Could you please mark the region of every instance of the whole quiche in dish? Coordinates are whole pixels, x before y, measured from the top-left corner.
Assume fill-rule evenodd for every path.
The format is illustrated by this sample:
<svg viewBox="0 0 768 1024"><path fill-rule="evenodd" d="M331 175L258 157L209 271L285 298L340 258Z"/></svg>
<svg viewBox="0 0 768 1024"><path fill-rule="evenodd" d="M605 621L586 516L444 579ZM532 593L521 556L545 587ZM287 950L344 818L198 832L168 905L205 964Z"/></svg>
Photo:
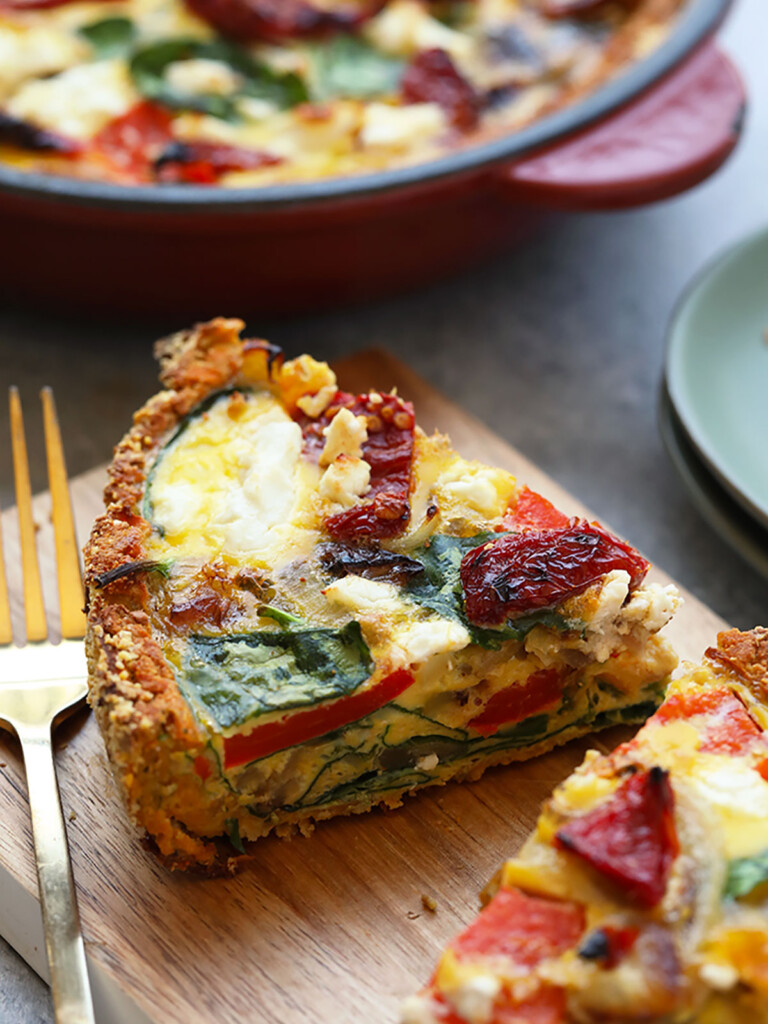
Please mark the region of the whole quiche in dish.
<svg viewBox="0 0 768 1024"><path fill-rule="evenodd" d="M507 472L461 458L441 434L426 436L417 426L412 405L396 393L340 391L331 368L306 356L286 361L279 349L259 340L241 340L241 322L218 319L158 344L164 389L136 414L133 428L116 448L102 514L86 548L90 698L129 812L171 866L218 870L258 837L308 832L322 818L399 805L405 795L428 785L478 776L488 767L535 756L569 739L617 723L642 721L656 709L677 658L658 633L680 601L674 588L644 582L649 563L634 549L595 522L569 518Z"/></svg>
<svg viewBox="0 0 768 1024"><path fill-rule="evenodd" d="M472 143L506 134L592 91L663 42L686 0L237 0L0 0L0 161L24 169L123 184L186 183L244 187L353 174L432 159Z"/></svg>

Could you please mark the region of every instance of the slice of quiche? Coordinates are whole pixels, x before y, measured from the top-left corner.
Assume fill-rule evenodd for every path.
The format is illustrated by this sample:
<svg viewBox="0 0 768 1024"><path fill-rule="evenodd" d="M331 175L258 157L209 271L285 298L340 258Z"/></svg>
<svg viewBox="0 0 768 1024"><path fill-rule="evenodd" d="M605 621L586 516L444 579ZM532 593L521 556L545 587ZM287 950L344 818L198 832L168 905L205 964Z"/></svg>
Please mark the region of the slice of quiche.
<svg viewBox="0 0 768 1024"><path fill-rule="evenodd" d="M649 564L632 548L595 523L568 518L506 472L460 458L444 435L427 436L415 426L413 405L395 393L349 394L339 390L332 370L307 356L286 362L277 348L259 340L240 340L240 321L218 319L158 344L164 389L136 414L133 428L117 448L105 494L107 511L97 522L86 550L91 700L131 816L173 866L215 869L248 839L309 830L318 819L399 804L406 793L454 778L477 778L487 767L537 755L576 736L619 722L641 722L656 708L677 657L657 634L679 603L674 588L643 584Z"/></svg>
<svg viewBox="0 0 768 1024"><path fill-rule="evenodd" d="M723 632L701 667L688 666L686 676L671 683L665 702L634 738L605 757L591 751L576 772L556 789L519 856L505 864L483 894L485 906L476 921L447 948L428 988L405 1005L404 1024L626 1024L643 1021L647 1024L766 1024L768 1011L768 629L758 628L746 633Z"/></svg>

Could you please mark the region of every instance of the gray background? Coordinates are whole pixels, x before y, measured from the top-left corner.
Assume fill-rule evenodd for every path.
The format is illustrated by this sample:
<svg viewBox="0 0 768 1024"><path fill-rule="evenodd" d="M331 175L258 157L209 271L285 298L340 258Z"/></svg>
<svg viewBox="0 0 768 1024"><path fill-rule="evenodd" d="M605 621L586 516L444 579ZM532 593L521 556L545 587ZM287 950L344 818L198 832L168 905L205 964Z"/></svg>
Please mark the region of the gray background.
<svg viewBox="0 0 768 1024"><path fill-rule="evenodd" d="M764 0L740 0L721 34L724 47L735 58L747 82L751 105L743 143L725 168L709 182L683 197L633 212L562 217L532 244L452 281L412 295L349 311L285 321L248 320L248 329L282 345L291 356L306 350L329 360L368 346L388 347L447 394L468 408L585 502L727 620L743 628L768 620L768 585L703 522L677 478L663 448L657 429L657 400L664 355L666 325L677 298L694 273L725 246L768 221L768 9ZM183 324L160 320L139 325L73 321L29 311L1 310L0 315L0 386L18 383L26 400L31 457L42 463L41 440L36 425L36 391L48 382L55 388L72 475L108 460L113 443L129 425L131 413L157 386L150 342ZM53 1021L47 989L0 938L0 1024L36 1024ZM9 504L11 472L7 422L0 415L0 503Z"/></svg>

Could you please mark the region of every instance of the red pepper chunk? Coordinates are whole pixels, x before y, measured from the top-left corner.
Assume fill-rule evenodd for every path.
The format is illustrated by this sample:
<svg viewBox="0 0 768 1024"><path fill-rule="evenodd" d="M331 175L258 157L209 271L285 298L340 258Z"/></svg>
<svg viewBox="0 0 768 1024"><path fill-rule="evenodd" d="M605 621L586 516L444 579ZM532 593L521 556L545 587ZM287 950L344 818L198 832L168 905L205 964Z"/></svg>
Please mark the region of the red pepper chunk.
<svg viewBox="0 0 768 1024"><path fill-rule="evenodd" d="M324 735L369 715L404 692L413 682L413 675L405 669L398 669L367 690L325 704L292 714L282 719L258 726L247 734L238 734L224 738L224 763L226 769L249 763L287 748Z"/></svg>
<svg viewBox="0 0 768 1024"><path fill-rule="evenodd" d="M151 101L144 101L137 104L126 113L110 122L95 135L92 141L92 147L95 153L106 158L123 181L129 183L148 183L154 179L153 169L155 161L173 139L171 128L172 117L168 111Z"/></svg>
<svg viewBox="0 0 768 1024"><path fill-rule="evenodd" d="M554 506L549 500L526 486L521 491L513 508L509 509L503 518L500 529L504 531L522 532L528 530L541 530L567 527L570 521L568 517Z"/></svg>
<svg viewBox="0 0 768 1024"><path fill-rule="evenodd" d="M470 131L478 125L480 110L480 100L473 86L462 76L445 50L436 48L418 52L406 70L401 81L401 95L408 104L436 102L445 112L453 125L463 131Z"/></svg>
<svg viewBox="0 0 768 1024"><path fill-rule="evenodd" d="M491 697L483 711L469 722L470 726L484 735L492 735L503 725L518 722L542 710L559 704L562 697L562 675L558 668L540 670L530 675L523 685L513 685L497 692Z"/></svg>
<svg viewBox="0 0 768 1024"><path fill-rule="evenodd" d="M674 821L674 795L667 771L654 766L649 771L639 772L628 778L607 802L590 812L569 822L556 832L555 845L576 855L623 889L630 900L648 908L655 907L665 894L669 870L679 850Z"/></svg>
<svg viewBox="0 0 768 1024"><path fill-rule="evenodd" d="M740 754L759 745L765 745L765 735L738 698L728 687L714 687L695 692L686 692L674 694L667 698L654 717L656 721L663 723L678 719L694 719L701 715L701 720L694 723L700 733L699 748L702 752Z"/></svg>
<svg viewBox="0 0 768 1024"><path fill-rule="evenodd" d="M600 580L603 575L614 570L624 570L630 575L630 590L636 588L645 577L650 564L634 549L599 526L574 519L564 528L509 534L469 551L462 560L460 572L467 616L474 625L497 626L516 615L556 606L568 598L578 595Z"/></svg>
<svg viewBox="0 0 768 1024"><path fill-rule="evenodd" d="M385 0L338 0L334 5L313 3L308 0L187 0L187 5L192 11L227 35L243 40L254 41L263 40L277 42L285 39L324 36L337 31L352 31L374 15L384 6Z"/></svg>
<svg viewBox="0 0 768 1024"><path fill-rule="evenodd" d="M492 1016L487 1024L563 1024L566 1020L566 998L563 990L554 986L544 985L533 994L521 1000L516 1000L508 988L504 989L494 1004ZM440 993L434 993L432 997L433 1005L438 1008L434 1018L442 1024L468 1024L467 1019L457 1014Z"/></svg>
<svg viewBox="0 0 768 1024"><path fill-rule="evenodd" d="M506 957L516 965L531 968L547 958L558 956L576 946L584 930L585 918L583 907L576 903L529 895L515 888L501 888L471 925L450 946L459 960Z"/></svg>
<svg viewBox="0 0 768 1024"><path fill-rule="evenodd" d="M368 436L362 447L362 457L370 465L370 488L358 504L343 512L328 517L324 526L335 540L385 539L399 536L407 527L410 516L410 494L415 424L413 405L394 394L363 394L356 397L339 391L323 416L313 419L299 412L295 415L303 430L305 455L318 458L325 442L323 430L342 407L348 409L356 416L366 416Z"/></svg>

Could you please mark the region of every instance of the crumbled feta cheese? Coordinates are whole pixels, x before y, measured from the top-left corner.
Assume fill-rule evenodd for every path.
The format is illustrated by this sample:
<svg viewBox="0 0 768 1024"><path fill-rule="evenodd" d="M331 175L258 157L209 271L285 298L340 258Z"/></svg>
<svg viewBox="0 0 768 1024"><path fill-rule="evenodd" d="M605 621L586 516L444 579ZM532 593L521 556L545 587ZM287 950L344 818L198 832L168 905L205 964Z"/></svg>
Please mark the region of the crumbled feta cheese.
<svg viewBox="0 0 768 1024"><path fill-rule="evenodd" d="M501 980L490 974L478 974L465 980L451 995L451 1000L459 1016L471 1024L490 1024L494 1015L494 1004L501 989Z"/></svg>
<svg viewBox="0 0 768 1024"><path fill-rule="evenodd" d="M401 612L403 604L398 595L398 590L393 584L369 579L355 575L349 575L328 586L324 592L327 600L354 613L369 614Z"/></svg>
<svg viewBox="0 0 768 1024"><path fill-rule="evenodd" d="M318 491L321 497L333 503L338 504L346 508L356 504L357 500L369 490L370 478L370 466L364 459L347 456L343 454L338 456L324 472L319 484Z"/></svg>
<svg viewBox="0 0 768 1024"><path fill-rule="evenodd" d="M738 972L732 965L723 963L705 963L699 969L699 974L701 978L706 984L715 989L721 991L726 991L734 987L739 982L739 976Z"/></svg>
<svg viewBox="0 0 768 1024"><path fill-rule="evenodd" d="M326 441L319 463L321 467L328 466L341 455L359 459L362 455L362 446L368 438L365 416L355 416L349 409L343 408L333 418L330 423L323 431Z"/></svg>
<svg viewBox="0 0 768 1024"><path fill-rule="evenodd" d="M279 108L273 103L267 100L255 97L244 96L237 99L237 108L239 113L248 120L258 122L270 117L277 112Z"/></svg>
<svg viewBox="0 0 768 1024"><path fill-rule="evenodd" d="M416 765L417 769L428 772L434 770L437 766L439 762L439 758L436 754L432 753L417 760ZM422 897L423 901L426 897Z"/></svg>
<svg viewBox="0 0 768 1024"><path fill-rule="evenodd" d="M28 26L21 32L10 28L0 27L0 102L5 101L22 82L29 78L57 73L75 64L88 53L88 47L84 40L54 27Z"/></svg>
<svg viewBox="0 0 768 1024"><path fill-rule="evenodd" d="M650 632L655 632L661 629L671 618L681 603L681 598L675 586L671 585L663 586L653 582L635 591L623 611L622 617L625 622L633 626L637 624Z"/></svg>
<svg viewBox="0 0 768 1024"><path fill-rule="evenodd" d="M314 395L308 394L298 398L296 404L299 409L311 418L318 418L330 404L336 392L336 386L328 384L322 387Z"/></svg>
<svg viewBox="0 0 768 1024"><path fill-rule="evenodd" d="M114 59L73 67L51 78L34 80L23 85L7 104L6 109L9 114L74 139L89 139L112 120L125 114L139 99L124 60Z"/></svg>
<svg viewBox="0 0 768 1024"><path fill-rule="evenodd" d="M370 102L364 111L360 139L363 147L390 146L400 146L405 147L415 142L422 141L426 138L439 136L447 130L448 124L445 113L437 103L421 103L404 106L394 106L384 103Z"/></svg>
<svg viewBox="0 0 768 1024"><path fill-rule="evenodd" d="M605 662L614 650L622 645L623 639L632 634L658 632L670 619L681 602L679 594L673 585L649 584L636 590L629 596L629 576L623 569L607 573L594 605L585 619L585 637L579 648L598 662ZM574 603L578 612L585 601L577 597Z"/></svg>
<svg viewBox="0 0 768 1024"><path fill-rule="evenodd" d="M238 90L242 83L242 77L232 68L222 61L204 58L195 58L173 62L165 69L164 80L172 89L184 94L205 94L228 95Z"/></svg>
<svg viewBox="0 0 768 1024"><path fill-rule="evenodd" d="M401 1005L400 1011L401 1017L401 1024L437 1024L437 1019L432 1012L429 1001L425 996L419 995L414 995L405 999Z"/></svg>
<svg viewBox="0 0 768 1024"><path fill-rule="evenodd" d="M367 38L379 49L394 56L408 57L420 51L436 48L442 49L454 57L460 59L468 55L472 47L472 40L468 35L455 31L431 16L423 3L418 0L394 0L385 7L384 11L370 22L366 30Z"/></svg>
<svg viewBox="0 0 768 1024"><path fill-rule="evenodd" d="M396 634L394 641L403 651L408 663L420 663L437 654L447 653L463 649L470 643L471 639L467 629L456 621L435 617L407 625L404 630Z"/></svg>

